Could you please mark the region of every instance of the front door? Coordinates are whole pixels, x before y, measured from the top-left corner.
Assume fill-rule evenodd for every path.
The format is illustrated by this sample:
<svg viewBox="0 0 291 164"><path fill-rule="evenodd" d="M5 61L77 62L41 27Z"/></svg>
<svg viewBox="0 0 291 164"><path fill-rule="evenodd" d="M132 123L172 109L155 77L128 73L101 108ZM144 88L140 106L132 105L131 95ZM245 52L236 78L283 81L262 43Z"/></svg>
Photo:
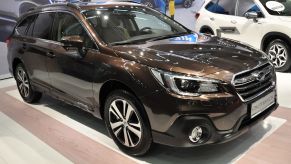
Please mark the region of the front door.
<svg viewBox="0 0 291 164"><path fill-rule="evenodd" d="M260 45L262 36L262 30L261 30L266 22L264 17L261 11L258 6L253 0L238 0L238 5L236 14L237 16L234 24L240 35L234 36L233 35L233 39L241 41L249 44L256 47L256 48L260 48ZM252 19L247 19L246 17L246 13L249 12L255 12L258 14L258 18L254 20Z"/></svg>
<svg viewBox="0 0 291 164"><path fill-rule="evenodd" d="M94 64L92 61L97 53L94 42L93 42L84 28L78 20L74 15L67 13L63 13L61 12L56 14L56 16L53 27L53 31L52 31L54 43L52 46L51 56L48 60L48 66L49 76L52 82L52 84L57 94L58 92L72 100L76 100L77 105L82 107L87 108L92 104L93 98L92 82L94 75ZM72 46L68 46L61 42L63 39L71 36L80 36L83 41L83 47L79 48Z"/></svg>
<svg viewBox="0 0 291 164"><path fill-rule="evenodd" d="M211 2L207 7L207 10L213 13L216 13L210 15L210 19L216 27L218 31L217 31L221 37L232 38L236 35L239 35L239 33L234 23L234 21L236 18L235 14L236 2L238 0L212 0L212 4Z"/></svg>

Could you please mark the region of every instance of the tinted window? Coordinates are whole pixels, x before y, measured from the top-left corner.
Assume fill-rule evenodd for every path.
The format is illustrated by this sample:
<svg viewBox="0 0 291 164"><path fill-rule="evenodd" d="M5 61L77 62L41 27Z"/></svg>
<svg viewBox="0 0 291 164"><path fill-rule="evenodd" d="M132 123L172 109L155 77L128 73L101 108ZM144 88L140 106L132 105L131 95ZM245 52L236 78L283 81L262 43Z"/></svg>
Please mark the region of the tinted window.
<svg viewBox="0 0 291 164"><path fill-rule="evenodd" d="M235 12L236 0L213 0L206 5L206 10L207 10L214 13L221 14L231 15L235 15Z"/></svg>
<svg viewBox="0 0 291 164"><path fill-rule="evenodd" d="M239 0L238 13L237 12L238 16L246 16L244 15L248 12L254 12L261 13L259 7L255 4L253 0Z"/></svg>
<svg viewBox="0 0 291 164"><path fill-rule="evenodd" d="M72 36L77 35L82 36L84 43L84 47L90 48L94 48L94 44L90 37L89 37L87 33L81 24L73 15L66 13L57 13L56 16L56 20L54 24L53 31L54 37L53 35L53 40L60 42L64 36Z"/></svg>
<svg viewBox="0 0 291 164"><path fill-rule="evenodd" d="M33 21L35 17L36 16L30 16L26 18L25 18L17 27L15 31L15 32L17 35L21 35L25 36L27 32L27 30L30 25Z"/></svg>
<svg viewBox="0 0 291 164"><path fill-rule="evenodd" d="M33 37L45 39L49 39L49 36L52 23L53 25L53 20L54 14L52 13L42 13L38 15L35 21L33 31Z"/></svg>
<svg viewBox="0 0 291 164"><path fill-rule="evenodd" d="M39 15L34 15L33 18L34 16L32 23L30 23L27 29L26 35L28 36L32 36L33 34L34 27L35 23L35 18Z"/></svg>

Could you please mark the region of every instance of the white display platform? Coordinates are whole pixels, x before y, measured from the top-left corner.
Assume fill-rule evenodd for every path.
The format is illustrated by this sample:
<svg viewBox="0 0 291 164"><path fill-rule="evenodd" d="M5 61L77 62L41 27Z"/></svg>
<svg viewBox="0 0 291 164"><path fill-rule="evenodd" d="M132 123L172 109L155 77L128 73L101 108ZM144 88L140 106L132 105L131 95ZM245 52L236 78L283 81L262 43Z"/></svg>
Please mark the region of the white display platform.
<svg viewBox="0 0 291 164"><path fill-rule="evenodd" d="M214 163L219 164L230 163L234 163L242 157L253 147L254 147L263 140L270 135L286 122L286 120L279 118L270 116L267 119L253 127L250 131L237 139L228 143L190 148L176 148L159 145L156 145L154 149L145 157L141 158L134 158L139 163L194 163ZM107 131L103 122L80 109L64 104L64 103L44 95L44 97L38 105L28 105L35 109L51 117L95 141L102 144L107 147L130 158L132 158L122 153L108 136ZM17 90L6 92L9 95L22 102L22 100Z"/></svg>

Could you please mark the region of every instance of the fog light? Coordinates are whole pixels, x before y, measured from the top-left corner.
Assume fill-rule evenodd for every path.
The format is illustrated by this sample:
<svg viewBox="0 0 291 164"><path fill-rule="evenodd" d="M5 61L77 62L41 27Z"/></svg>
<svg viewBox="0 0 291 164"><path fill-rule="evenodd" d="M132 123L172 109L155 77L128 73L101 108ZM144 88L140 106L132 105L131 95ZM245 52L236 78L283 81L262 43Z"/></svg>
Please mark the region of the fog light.
<svg viewBox="0 0 291 164"><path fill-rule="evenodd" d="M194 143L195 143L199 142L202 137L203 130L202 129L200 126L196 126L192 131L190 136L189 137L190 140Z"/></svg>

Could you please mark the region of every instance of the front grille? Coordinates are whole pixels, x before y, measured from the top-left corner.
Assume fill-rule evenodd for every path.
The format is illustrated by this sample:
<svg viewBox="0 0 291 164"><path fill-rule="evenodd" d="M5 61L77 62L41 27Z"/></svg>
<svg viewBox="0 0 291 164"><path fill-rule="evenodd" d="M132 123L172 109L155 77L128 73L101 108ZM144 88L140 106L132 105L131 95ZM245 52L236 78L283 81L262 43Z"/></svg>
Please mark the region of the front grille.
<svg viewBox="0 0 291 164"><path fill-rule="evenodd" d="M266 63L252 70L240 73L235 75L233 80L233 84L238 94L244 102L245 101L249 101L255 98L270 89L275 85L275 77L274 79L275 73L272 65L268 63Z"/></svg>

